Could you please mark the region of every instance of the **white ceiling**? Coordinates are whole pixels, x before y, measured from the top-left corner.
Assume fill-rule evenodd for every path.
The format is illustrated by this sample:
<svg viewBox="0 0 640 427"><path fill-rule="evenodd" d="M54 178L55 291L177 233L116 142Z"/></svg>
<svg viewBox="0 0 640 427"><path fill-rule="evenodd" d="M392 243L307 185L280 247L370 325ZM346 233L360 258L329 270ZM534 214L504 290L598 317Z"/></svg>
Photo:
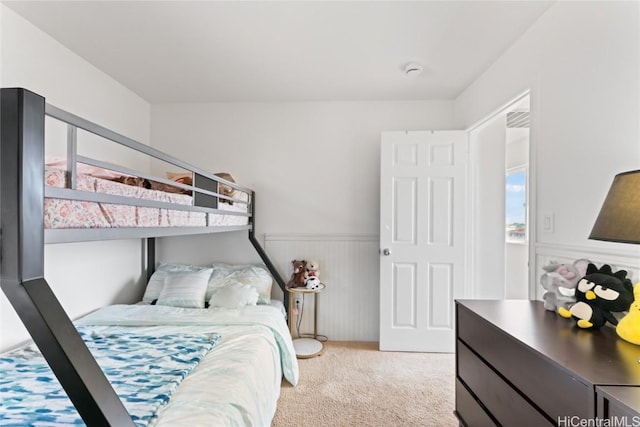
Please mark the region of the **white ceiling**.
<svg viewBox="0 0 640 427"><path fill-rule="evenodd" d="M454 99L523 34L552 5L550 1L178 1L3 1L6 5L99 68L151 103L237 101L397 100ZM409 60L423 64L424 70L419 76L406 76L401 69Z"/></svg>

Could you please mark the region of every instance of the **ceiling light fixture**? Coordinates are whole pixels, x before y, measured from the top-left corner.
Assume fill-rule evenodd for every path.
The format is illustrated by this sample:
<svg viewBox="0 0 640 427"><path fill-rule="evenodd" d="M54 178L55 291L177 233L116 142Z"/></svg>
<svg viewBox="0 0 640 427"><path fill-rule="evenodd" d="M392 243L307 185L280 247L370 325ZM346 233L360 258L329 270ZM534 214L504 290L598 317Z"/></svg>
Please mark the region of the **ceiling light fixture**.
<svg viewBox="0 0 640 427"><path fill-rule="evenodd" d="M409 62L411 63L407 63L404 67L404 70L405 74L411 76L415 76L419 75L422 71L423 70L423 66L419 64L414 62Z"/></svg>

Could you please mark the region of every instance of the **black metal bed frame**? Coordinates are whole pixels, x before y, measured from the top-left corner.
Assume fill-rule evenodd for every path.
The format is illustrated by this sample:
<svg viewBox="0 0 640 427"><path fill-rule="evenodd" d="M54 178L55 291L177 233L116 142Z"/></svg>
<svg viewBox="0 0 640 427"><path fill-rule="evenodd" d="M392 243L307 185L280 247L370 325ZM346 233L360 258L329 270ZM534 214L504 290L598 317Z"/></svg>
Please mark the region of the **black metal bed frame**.
<svg viewBox="0 0 640 427"><path fill-rule="evenodd" d="M155 237L228 231L247 228L250 241L283 292L286 308L288 296L284 281L255 236L255 193L206 173L154 149L46 104L44 98L23 88L2 88L0 94L1 107L0 208L0 233L1 257L0 286L87 426L134 426L133 421L53 292L44 277L44 243L129 238L147 238L147 279L152 275L155 265ZM44 159L45 115L49 115L113 141L192 171L197 175L248 191L250 197L247 227L168 227L129 229L46 230L55 232L51 238L45 238L44 219L44 198L50 194L44 183ZM86 197L73 190L62 192L53 190L52 195L73 199ZM222 198L215 190L186 186L193 191ZM76 159L74 149L69 160L70 179L74 180ZM217 209L216 205L211 208L200 208L198 211L228 213ZM135 204L126 200L119 200L126 204ZM69 131L72 138L75 131Z"/></svg>

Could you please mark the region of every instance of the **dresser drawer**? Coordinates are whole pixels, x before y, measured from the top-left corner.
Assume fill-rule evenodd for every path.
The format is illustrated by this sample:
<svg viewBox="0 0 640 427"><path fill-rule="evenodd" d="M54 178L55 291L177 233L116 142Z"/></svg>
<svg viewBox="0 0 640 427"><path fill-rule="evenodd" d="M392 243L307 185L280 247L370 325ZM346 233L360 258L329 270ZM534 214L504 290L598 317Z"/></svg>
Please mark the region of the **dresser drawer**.
<svg viewBox="0 0 640 427"><path fill-rule="evenodd" d="M534 427L555 425L542 414L470 350L465 344L458 342L457 348L458 370L458 376L480 400L487 409L500 424L505 426Z"/></svg>
<svg viewBox="0 0 640 427"><path fill-rule="evenodd" d="M595 403L593 394L589 387L576 379L558 365L543 356L464 307L457 309L457 320L458 336L461 341L476 352L482 359L531 401L553 421L567 416L577 416L585 419L595 416ZM459 347L465 348L459 342Z"/></svg>
<svg viewBox="0 0 640 427"><path fill-rule="evenodd" d="M597 403L597 417L614 421L624 420L630 425L640 426L640 386L601 386L596 387ZM616 425L612 422L611 425Z"/></svg>
<svg viewBox="0 0 640 427"><path fill-rule="evenodd" d="M497 425L490 417L485 410L471 393L466 388L457 377L456 380L456 414L461 424L467 427L495 427Z"/></svg>

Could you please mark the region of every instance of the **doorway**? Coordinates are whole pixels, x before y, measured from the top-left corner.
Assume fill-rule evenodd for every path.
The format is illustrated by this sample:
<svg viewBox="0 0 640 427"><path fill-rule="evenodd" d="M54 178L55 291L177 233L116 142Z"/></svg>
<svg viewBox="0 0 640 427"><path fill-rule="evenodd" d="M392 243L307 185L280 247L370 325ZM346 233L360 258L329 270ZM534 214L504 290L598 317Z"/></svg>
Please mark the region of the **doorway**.
<svg viewBox="0 0 640 427"><path fill-rule="evenodd" d="M509 103L469 130L470 150L470 166L469 181L471 213L470 220L471 240L468 251L469 266L467 283L473 283L472 289L468 289L468 295L473 298L486 299L530 299L529 268L531 224L534 220L531 207L530 183L530 97L528 92Z"/></svg>

